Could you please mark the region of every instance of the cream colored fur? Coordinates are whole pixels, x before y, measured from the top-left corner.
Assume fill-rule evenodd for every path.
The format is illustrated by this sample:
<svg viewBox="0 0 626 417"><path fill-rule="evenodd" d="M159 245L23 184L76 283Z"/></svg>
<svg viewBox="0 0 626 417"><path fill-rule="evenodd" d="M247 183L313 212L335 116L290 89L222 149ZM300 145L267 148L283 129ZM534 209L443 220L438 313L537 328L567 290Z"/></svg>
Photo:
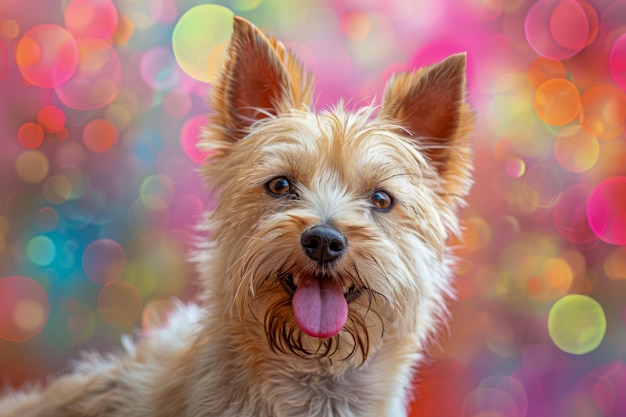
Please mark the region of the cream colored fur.
<svg viewBox="0 0 626 417"><path fill-rule="evenodd" d="M456 212L471 184L471 152L468 142L474 118L466 102L465 55L456 55L434 66L397 76L388 83L380 110L372 105L351 113L341 105L320 113L311 112L312 79L281 43L266 36L250 23L237 17L229 57L211 100L213 111L202 145L211 152L202 173L220 201L201 228L211 234L194 254L202 285L202 307L180 305L163 326L123 343L125 353L103 357L95 355L80 360L71 373L42 386L11 394L0 402L0 417L35 417L86 416L163 417L256 416L405 417L415 370L423 356L426 342L446 320L446 300L452 297L452 258L445 242L460 229ZM350 299L347 323L337 335L323 340L304 334L295 322L288 284L296 286L307 275L340 283L345 294L355 291L359 296ZM306 256L299 239L307 229L322 223L333 224L347 239L347 249L335 263L321 265ZM287 197L273 195L266 190L269 180L285 176L293 187ZM372 196L381 190L391 196L393 204L389 209L377 210Z"/></svg>

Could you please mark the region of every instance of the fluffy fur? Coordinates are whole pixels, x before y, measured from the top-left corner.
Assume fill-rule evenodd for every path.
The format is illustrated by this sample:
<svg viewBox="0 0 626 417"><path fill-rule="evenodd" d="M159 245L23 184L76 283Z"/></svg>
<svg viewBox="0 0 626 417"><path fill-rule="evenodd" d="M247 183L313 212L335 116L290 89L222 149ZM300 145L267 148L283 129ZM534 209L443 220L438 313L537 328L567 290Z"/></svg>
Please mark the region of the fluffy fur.
<svg viewBox="0 0 626 417"><path fill-rule="evenodd" d="M360 416L405 416L414 372L429 336L446 320L446 299L451 298L451 256L445 242L460 231L457 210L471 186L471 149L468 141L474 118L466 101L465 54L455 55L433 66L396 76L388 82L380 108L369 106L351 113L342 104L317 114L311 110L312 78L281 43L268 37L243 18L235 18L234 33L225 67L210 100L213 112L201 145L210 152L202 174L220 202L203 224L211 235L195 254L201 278L203 307L180 305L163 327L146 333L137 341L124 340L124 355L107 357L93 356L80 361L72 373L54 380L48 386L10 395L0 402L0 416L48 417L65 416L259 416ZM292 295L299 282L312 277L341 287L348 303L348 318L341 332L325 339L305 335L293 316ZM302 233L319 224L330 224L345 237L346 247L338 260L320 263L306 254L301 242ZM284 178L290 187L284 194L271 193L268 183L275 178Z"/></svg>

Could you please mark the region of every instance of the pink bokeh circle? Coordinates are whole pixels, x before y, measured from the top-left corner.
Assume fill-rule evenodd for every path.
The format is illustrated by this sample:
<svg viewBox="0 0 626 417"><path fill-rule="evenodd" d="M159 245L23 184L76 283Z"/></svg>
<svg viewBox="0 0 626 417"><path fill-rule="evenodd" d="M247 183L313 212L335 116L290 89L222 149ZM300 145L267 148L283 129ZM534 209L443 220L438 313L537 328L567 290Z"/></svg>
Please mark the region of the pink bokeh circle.
<svg viewBox="0 0 626 417"><path fill-rule="evenodd" d="M114 49L106 42L99 39L92 38L78 40L77 42L80 53L80 58L77 71L70 81L54 89L62 103L71 108L82 110L90 110L104 107L112 102L119 95L121 80L121 69L119 57Z"/></svg>
<svg viewBox="0 0 626 417"><path fill-rule="evenodd" d="M181 146L186 156L197 165L201 165L208 154L197 147L203 127L207 125L208 123L206 116L202 115L198 115L193 117L186 121L181 130L180 139Z"/></svg>
<svg viewBox="0 0 626 417"><path fill-rule="evenodd" d="M611 74L616 84L626 91L626 33L620 36L615 42L612 47L609 59Z"/></svg>
<svg viewBox="0 0 626 417"><path fill-rule="evenodd" d="M119 17L115 6L111 0L71 0L67 6L64 13L64 19L65 25L68 29L77 39L90 38L95 38L107 41L111 41L117 29L119 21Z"/></svg>
<svg viewBox="0 0 626 417"><path fill-rule="evenodd" d="M596 236L589 226L587 219L587 202L593 188L585 184L576 184L569 187L562 192L558 201L554 207L552 214L554 226L561 235L571 242L578 244L583 244L591 242L595 240Z"/></svg>
<svg viewBox="0 0 626 417"><path fill-rule="evenodd" d="M16 48L15 57L18 67L25 80L33 85L44 88L53 88L61 85L70 79L76 71L79 61L79 51L74 37L64 28L55 24L40 24L29 29L21 38Z"/></svg>
<svg viewBox="0 0 626 417"><path fill-rule="evenodd" d="M613 177L605 180L598 185L591 194L587 206L587 215L590 227L597 237L607 243L617 245L626 245L626 177Z"/></svg>
<svg viewBox="0 0 626 417"><path fill-rule="evenodd" d="M586 46L590 31L590 23L587 13L580 3L575 0L540 0L533 5L528 12L524 24L526 38L529 44L537 54L544 57L559 60L567 59L577 54Z"/></svg>

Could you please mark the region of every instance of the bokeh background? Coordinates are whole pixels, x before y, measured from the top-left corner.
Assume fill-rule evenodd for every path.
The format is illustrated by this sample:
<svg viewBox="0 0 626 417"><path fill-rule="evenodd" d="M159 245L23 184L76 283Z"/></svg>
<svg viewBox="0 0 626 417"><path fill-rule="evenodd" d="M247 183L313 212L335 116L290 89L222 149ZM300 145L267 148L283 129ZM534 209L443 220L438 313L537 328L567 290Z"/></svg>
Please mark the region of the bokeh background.
<svg viewBox="0 0 626 417"><path fill-rule="evenodd" d="M174 298L194 300L194 270L185 260L199 215L212 204L196 172L203 155L195 148L199 128L206 123L206 98L230 37L233 13L249 18L264 30L284 40L317 75L317 106L323 108L346 96L355 107L380 96L385 82L393 73L433 63L454 52L467 51L470 98L479 118L475 137L476 183L464 214L464 244L459 244L458 299L452 306L450 333L442 335L417 378L412 417L593 417L626 415L626 145L626 0L602 0L327 0L323 1L235 0L206 5L194 0L0 0L0 386L15 386L56 373L83 349L119 350L120 335L151 326L166 313Z"/></svg>

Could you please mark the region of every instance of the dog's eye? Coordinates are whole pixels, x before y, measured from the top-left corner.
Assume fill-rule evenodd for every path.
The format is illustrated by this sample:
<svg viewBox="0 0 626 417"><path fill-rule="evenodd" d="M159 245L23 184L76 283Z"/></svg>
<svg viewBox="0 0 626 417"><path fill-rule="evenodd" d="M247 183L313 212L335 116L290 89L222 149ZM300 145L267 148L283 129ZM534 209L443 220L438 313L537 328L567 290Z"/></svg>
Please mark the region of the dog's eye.
<svg viewBox="0 0 626 417"><path fill-rule="evenodd" d="M394 202L392 198L389 194L382 190L378 190L373 193L371 197L371 200L373 204L375 209L379 211L386 211L390 210Z"/></svg>
<svg viewBox="0 0 626 417"><path fill-rule="evenodd" d="M293 194L292 186L289 180L285 177L277 177L266 183L266 188L270 195L277 197Z"/></svg>

